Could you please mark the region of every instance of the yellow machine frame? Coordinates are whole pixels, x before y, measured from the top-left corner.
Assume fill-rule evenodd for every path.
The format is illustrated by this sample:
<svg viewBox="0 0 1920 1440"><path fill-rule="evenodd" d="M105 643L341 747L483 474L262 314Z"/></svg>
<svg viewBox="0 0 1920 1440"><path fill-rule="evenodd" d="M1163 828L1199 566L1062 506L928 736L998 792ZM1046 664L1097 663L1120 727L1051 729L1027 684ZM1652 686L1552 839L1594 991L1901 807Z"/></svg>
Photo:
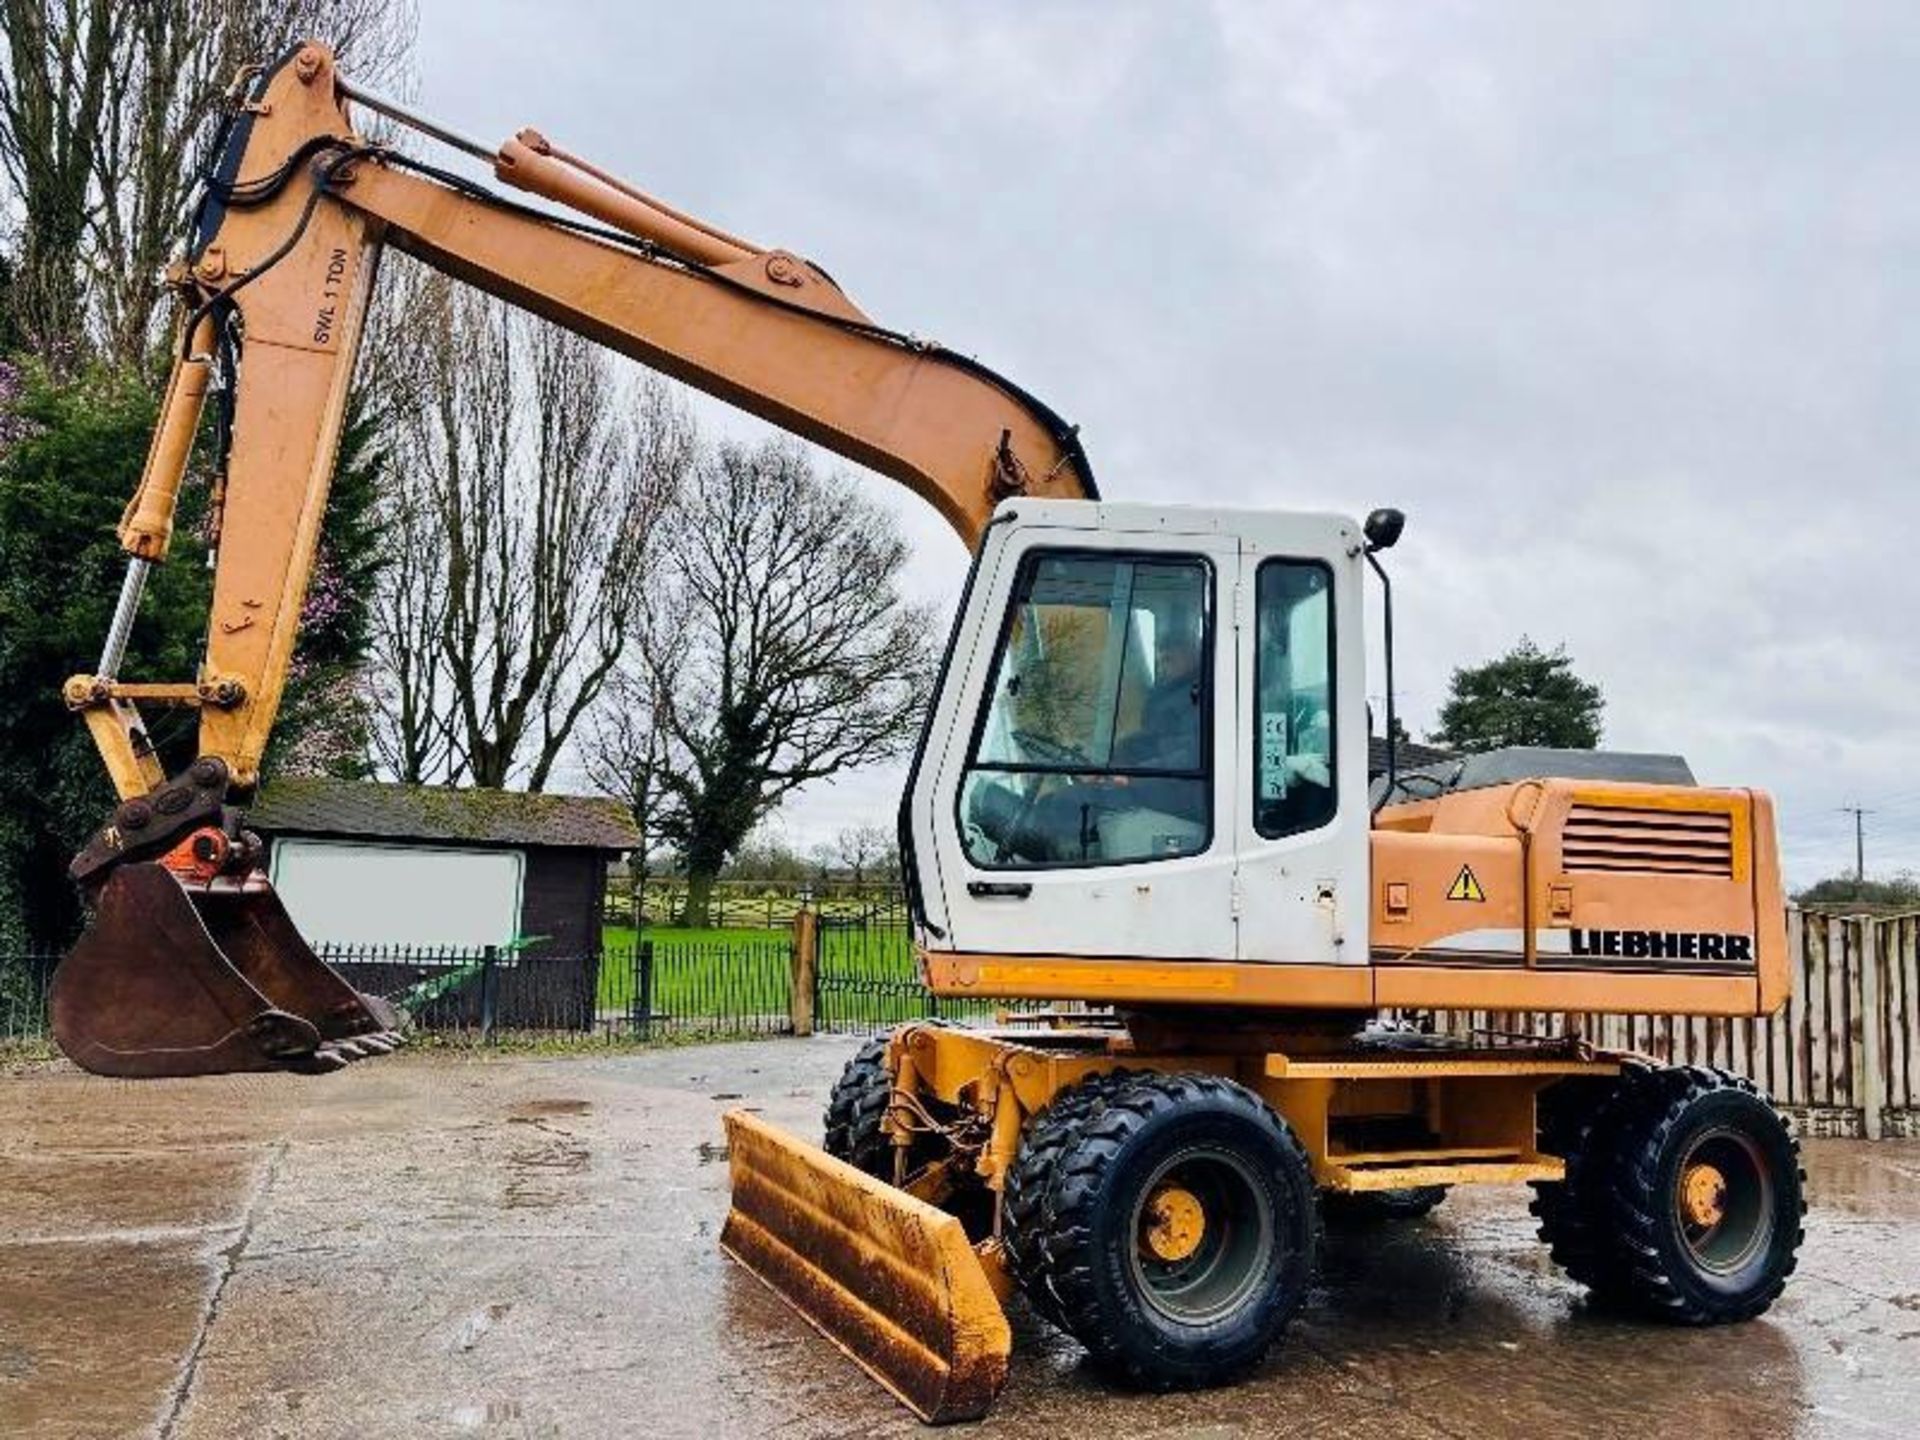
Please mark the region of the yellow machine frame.
<svg viewBox="0 0 1920 1440"><path fill-rule="evenodd" d="M1439 1184L1524 1182L1562 1178L1564 1162L1537 1149L1535 1102L1540 1091L1570 1075L1618 1075L1623 1059L1565 1046L1558 1049L1357 1050L1301 1032L1295 1049L1139 1051L1123 1032L1053 1031L1027 1036L927 1025L904 1026L889 1043L896 1095L889 1126L901 1154L912 1140L911 1103L921 1095L980 1118L988 1135L974 1167L989 1189L1000 1190L1027 1121L1069 1086L1110 1070L1206 1072L1234 1080L1259 1094L1293 1128L1308 1152L1320 1187L1340 1191L1370 1191ZM1342 1122L1384 1116L1420 1117L1439 1141L1421 1149L1373 1150L1346 1144L1341 1137ZM951 1185L951 1177L900 1175L901 1189L935 1200Z"/></svg>
<svg viewBox="0 0 1920 1440"><path fill-rule="evenodd" d="M1557 1182L1565 1177L1565 1160L1539 1148L1538 1101L1543 1090L1572 1077L1616 1077L1629 1060L1574 1045L1432 1050L1358 1047L1334 1027L1246 1035L1239 1045L1228 1030L1164 1031L1144 1050L1122 1029L963 1030L931 1023L903 1025L889 1040L887 1068L895 1079L885 1127L895 1147L895 1184L889 1186L740 1110L727 1114L734 1199L722 1246L919 1415L932 1422L979 1416L1004 1384L1012 1340L1002 1307L1014 1288L1001 1248L1001 1198L1026 1125L1066 1089L1109 1071L1210 1073L1252 1089L1285 1120L1303 1145L1320 1189L1351 1193L1476 1183ZM1354 1141L1361 1121L1415 1117L1434 1138L1430 1145L1380 1150ZM993 1197L992 1232L970 1243L960 1219L940 1207L968 1184L982 1184ZM967 1136L942 1158L910 1174L907 1151L917 1135L935 1124L951 1137Z"/></svg>

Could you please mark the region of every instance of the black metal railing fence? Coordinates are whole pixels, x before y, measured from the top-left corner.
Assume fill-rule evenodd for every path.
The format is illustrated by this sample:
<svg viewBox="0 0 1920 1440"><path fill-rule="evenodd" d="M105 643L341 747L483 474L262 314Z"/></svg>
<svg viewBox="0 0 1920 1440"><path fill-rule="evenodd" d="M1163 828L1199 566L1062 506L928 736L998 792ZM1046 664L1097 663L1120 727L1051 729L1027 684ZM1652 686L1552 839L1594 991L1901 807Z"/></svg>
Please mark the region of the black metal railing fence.
<svg viewBox="0 0 1920 1440"><path fill-rule="evenodd" d="M57 956L31 953L0 953L0 1045L35 1044L43 1042L48 1035L47 988Z"/></svg>
<svg viewBox="0 0 1920 1440"><path fill-rule="evenodd" d="M747 930L650 939L578 955L508 947L475 950L409 946L323 947L318 953L357 989L395 1001L408 1012L413 1030L423 1041L455 1045L543 1043L664 1043L791 1034L795 1020L796 926L781 932ZM961 1023L992 1022L998 1015L1043 1007L988 998L939 999L919 979L907 921L895 911L847 909L816 913L811 1015L816 1031L865 1035L911 1020L935 1018ZM0 1044L43 1045L48 1042L47 986L59 957L42 954L0 954Z"/></svg>
<svg viewBox="0 0 1920 1440"><path fill-rule="evenodd" d="M816 1029L827 1032L869 1034L909 1021L932 1018L958 1023L989 1023L1001 1015L1045 1009L1043 1002L1020 1002L988 998L943 999L932 994L921 980L913 953L911 926L903 912L875 916L822 913L817 922L814 1018Z"/></svg>
<svg viewBox="0 0 1920 1440"><path fill-rule="evenodd" d="M795 1013L793 934L747 932L640 941L580 955L506 948L471 950L413 946L323 947L317 952L351 984L403 1006L421 1039L448 1044L628 1041L648 1043L790 1034ZM816 1028L862 1034L904 1020L936 1015L957 1018L990 1013L978 1004L955 1007L936 1002L915 977L905 927L842 914L823 927L823 952L813 980ZM47 988L59 957L46 954L0 954L0 1044L35 1045L48 1043Z"/></svg>

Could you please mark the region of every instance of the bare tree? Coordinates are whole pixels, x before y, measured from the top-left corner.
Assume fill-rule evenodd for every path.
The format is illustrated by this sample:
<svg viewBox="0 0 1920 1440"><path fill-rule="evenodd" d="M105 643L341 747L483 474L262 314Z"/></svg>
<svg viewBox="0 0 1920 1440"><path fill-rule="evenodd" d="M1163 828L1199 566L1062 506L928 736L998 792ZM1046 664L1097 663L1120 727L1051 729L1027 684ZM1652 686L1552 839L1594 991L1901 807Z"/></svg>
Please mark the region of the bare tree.
<svg viewBox="0 0 1920 1440"><path fill-rule="evenodd" d="M5 0L6 67L0 71L0 159L21 203L19 264L9 289L19 331L44 355L77 341L83 316L82 249L94 205L91 178L109 79L125 24L108 0Z"/></svg>
<svg viewBox="0 0 1920 1440"><path fill-rule="evenodd" d="M643 853L650 853L660 838L659 822L664 799L664 774L673 761L671 737L666 724L667 707L654 687L656 683L649 671L621 669L611 677L602 698L589 717L580 748L581 765L593 789L626 804L641 835Z"/></svg>
<svg viewBox="0 0 1920 1440"><path fill-rule="evenodd" d="M869 881L898 878L899 870L898 844L893 831L882 825L859 825L841 828L831 841L818 847L823 869L837 871L857 887Z"/></svg>
<svg viewBox="0 0 1920 1440"><path fill-rule="evenodd" d="M609 357L590 343L436 275L414 272L399 333L414 349L417 368L402 384L416 397L402 424L396 459L402 478L392 503L391 534L398 547L381 596L376 641L376 750L384 768L404 778L543 789L584 714L605 687L640 615L642 575L657 519L676 493L694 454L692 423L661 381L629 388L618 382Z"/></svg>
<svg viewBox="0 0 1920 1440"><path fill-rule="evenodd" d="M579 752L582 766L592 788L627 805L641 839L628 864L636 927L643 923L645 882L650 878L652 858L661 843L660 817L665 799L664 773L673 762L672 740L665 723L667 710L656 690L652 673L643 669L617 669L611 676L599 704L589 713Z"/></svg>
<svg viewBox="0 0 1920 1440"><path fill-rule="evenodd" d="M385 502L386 566L376 592L372 613L370 698L373 718L369 738L375 766L402 782L459 781L466 771L455 742L454 716L445 668L439 658L440 621L448 600L443 554L445 541L434 506L423 485L401 484Z"/></svg>
<svg viewBox="0 0 1920 1440"><path fill-rule="evenodd" d="M22 196L22 267L14 288L17 316L30 341L45 354L75 353L90 339L118 364L138 365L150 358L163 310L160 271L171 253L184 242L195 189L219 138L224 94L242 64L272 62L302 37L325 39L363 79L389 85L406 74L415 30L414 0L231 0L215 7L184 0L0 0L8 39L0 72L0 163Z"/></svg>
<svg viewBox="0 0 1920 1440"><path fill-rule="evenodd" d="M895 755L912 739L926 699L933 667L932 616L901 598L898 581L909 551L887 516L857 495L849 480L817 476L800 446L776 441L752 449L724 444L699 465L696 482L667 521L639 649L671 755L655 775L662 792L656 825L682 854L690 882L683 924L705 924L713 879L746 836L790 794L811 781Z"/></svg>

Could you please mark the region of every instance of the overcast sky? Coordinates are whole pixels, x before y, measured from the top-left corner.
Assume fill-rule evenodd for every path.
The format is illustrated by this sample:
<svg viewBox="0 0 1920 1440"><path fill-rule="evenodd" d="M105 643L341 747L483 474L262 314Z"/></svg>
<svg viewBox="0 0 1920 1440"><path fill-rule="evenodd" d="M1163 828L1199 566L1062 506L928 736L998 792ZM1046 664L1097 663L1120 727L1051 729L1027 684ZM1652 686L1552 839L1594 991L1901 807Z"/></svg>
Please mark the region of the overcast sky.
<svg viewBox="0 0 1920 1440"><path fill-rule="evenodd" d="M1346 510L1395 503L1411 518L1396 552L1401 702L1417 735L1432 724L1452 667L1498 654L1524 633L1568 650L1607 696L1607 744L1685 753L1704 782L1763 785L1780 798L1789 877L1798 884L1852 864L1851 803L1868 805L1868 869L1920 868L1920 683L1915 671L1920 525L1920 184L1920 6L1783 4L902 3L641 5L590 0L421 0L418 99L459 129L495 140L527 124L727 229L816 258L874 318L985 358L1077 422L1110 498ZM788 806L782 825L802 845L860 821L890 822L898 770L868 772ZM913 591L951 608L965 563L960 544L917 501L870 481L917 543Z"/></svg>

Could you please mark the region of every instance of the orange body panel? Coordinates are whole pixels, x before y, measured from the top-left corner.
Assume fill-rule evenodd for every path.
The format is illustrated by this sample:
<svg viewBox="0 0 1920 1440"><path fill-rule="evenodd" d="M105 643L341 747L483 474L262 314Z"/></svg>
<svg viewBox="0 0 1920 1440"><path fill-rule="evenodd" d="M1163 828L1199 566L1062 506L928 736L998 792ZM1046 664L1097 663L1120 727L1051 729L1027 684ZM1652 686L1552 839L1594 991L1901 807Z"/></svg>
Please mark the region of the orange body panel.
<svg viewBox="0 0 1920 1440"><path fill-rule="evenodd" d="M1361 966L1293 965L1189 960L1144 960L1120 957L1022 956L921 950L919 958L923 979L938 995L1085 1000L1138 1006L1181 1005L1366 1009L1374 1005L1371 967Z"/></svg>
<svg viewBox="0 0 1920 1440"><path fill-rule="evenodd" d="M1754 978L1485 968L1460 965L1301 965L1102 957L1024 956L919 951L920 975L934 994L951 998L1069 999L1141 1009L1194 1007L1277 1010L1357 1010L1413 1008L1746 1016L1762 1013Z"/></svg>
<svg viewBox="0 0 1920 1440"><path fill-rule="evenodd" d="M1694 983L1656 988L1704 997L1700 1013L1766 1013L1784 999L1787 963L1784 918L1771 801L1755 791L1543 778L1395 806L1382 813L1372 846L1372 945L1374 961L1396 978L1382 981L1384 1004L1428 1004L1439 980L1402 977L1401 967L1470 966L1492 979L1504 971L1526 971L1498 1008L1533 1008L1524 995L1561 994L1570 987L1549 983L1555 973L1580 976L1579 994L1593 990L1584 977L1603 976L1621 992L1596 1004L1553 1001L1544 1008L1637 1010L1619 995L1646 990L1639 980L1691 978ZM1725 996L1745 997L1733 1010Z"/></svg>
<svg viewBox="0 0 1920 1440"><path fill-rule="evenodd" d="M1390 808L1379 816L1371 850L1371 963L1328 965L1045 955L999 955L922 950L921 971L935 994L1099 1000L1133 1007L1184 1006L1327 1009L1398 1007L1745 1016L1771 1013L1787 996L1788 974L1784 913L1771 800L1755 791L1546 779L1474 790Z"/></svg>

